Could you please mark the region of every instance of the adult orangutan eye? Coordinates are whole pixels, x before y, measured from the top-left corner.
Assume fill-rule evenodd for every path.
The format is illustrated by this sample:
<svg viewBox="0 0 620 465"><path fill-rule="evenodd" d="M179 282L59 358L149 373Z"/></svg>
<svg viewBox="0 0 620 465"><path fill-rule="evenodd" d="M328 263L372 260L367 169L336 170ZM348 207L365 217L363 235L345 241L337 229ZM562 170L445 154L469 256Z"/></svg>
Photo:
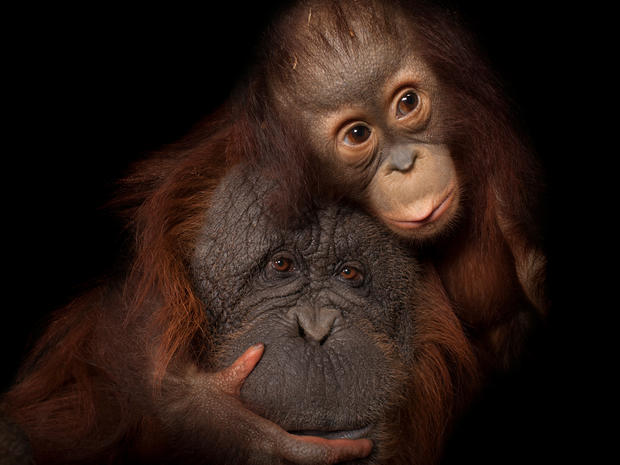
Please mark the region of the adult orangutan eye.
<svg viewBox="0 0 620 465"><path fill-rule="evenodd" d="M371 130L368 126L361 124L357 124L347 131L343 140L346 145L353 146L361 144L365 142L369 139L371 134Z"/></svg>
<svg viewBox="0 0 620 465"><path fill-rule="evenodd" d="M339 278L349 282L352 284L358 284L362 282L364 278L363 274L358 267L353 266L348 264L344 264L340 269L338 273Z"/></svg>
<svg viewBox="0 0 620 465"><path fill-rule="evenodd" d="M275 271L284 273L292 271L294 268L294 264L292 259L288 257L284 256L278 256L273 258L271 262L271 266Z"/></svg>
<svg viewBox="0 0 620 465"><path fill-rule="evenodd" d="M413 111L418 107L420 103L420 99L418 95L415 91L411 90L407 90L400 96L396 108L397 118L401 118L404 117Z"/></svg>

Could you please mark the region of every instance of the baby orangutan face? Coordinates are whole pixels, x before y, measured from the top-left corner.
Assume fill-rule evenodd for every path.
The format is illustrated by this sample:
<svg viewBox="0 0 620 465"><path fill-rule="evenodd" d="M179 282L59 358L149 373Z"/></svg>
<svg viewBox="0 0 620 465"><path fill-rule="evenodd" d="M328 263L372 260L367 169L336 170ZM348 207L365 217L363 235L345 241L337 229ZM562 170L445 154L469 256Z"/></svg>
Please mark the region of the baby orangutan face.
<svg viewBox="0 0 620 465"><path fill-rule="evenodd" d="M442 121L448 113L447 102L443 101L439 85L428 67L415 52L415 39L410 26L397 17L393 18L393 26L398 32L394 37L365 26L353 14L347 18L350 33L343 35L332 29L322 30L321 11L313 11L305 18L298 18L299 42L291 48L294 91L279 95L279 103L283 112L293 118L302 119L309 145L327 168L331 177L352 197L360 201L395 232L406 237L425 238L444 230L455 216L459 206L459 179L442 127ZM352 5L344 5L344 11Z"/></svg>

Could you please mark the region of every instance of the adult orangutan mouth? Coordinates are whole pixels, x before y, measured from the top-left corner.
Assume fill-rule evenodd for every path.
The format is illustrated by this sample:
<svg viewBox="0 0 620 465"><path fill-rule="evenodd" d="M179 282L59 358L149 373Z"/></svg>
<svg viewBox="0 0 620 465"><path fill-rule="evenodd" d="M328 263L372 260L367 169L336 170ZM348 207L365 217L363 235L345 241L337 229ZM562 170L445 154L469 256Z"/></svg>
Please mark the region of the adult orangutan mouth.
<svg viewBox="0 0 620 465"><path fill-rule="evenodd" d="M331 431L311 430L304 430L290 431L291 434L305 436L315 436L327 439L359 439L367 437L372 429L372 425L368 425L359 429L349 430L335 430Z"/></svg>
<svg viewBox="0 0 620 465"><path fill-rule="evenodd" d="M443 200L424 217L416 220L397 220L389 217L385 217L386 221L402 229L415 229L433 222L442 216L449 208L451 206L455 196L456 189L453 188L448 192Z"/></svg>

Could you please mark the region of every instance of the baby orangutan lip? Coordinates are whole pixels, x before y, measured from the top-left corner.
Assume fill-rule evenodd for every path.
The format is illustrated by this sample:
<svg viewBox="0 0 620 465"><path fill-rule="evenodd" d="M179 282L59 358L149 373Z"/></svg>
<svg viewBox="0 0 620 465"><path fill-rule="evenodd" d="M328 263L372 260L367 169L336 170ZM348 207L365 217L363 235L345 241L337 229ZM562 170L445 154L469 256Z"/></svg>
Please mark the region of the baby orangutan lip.
<svg viewBox="0 0 620 465"><path fill-rule="evenodd" d="M450 207L455 196L455 191L453 188L440 203L423 218L415 220L397 220L389 217L385 217L386 220L396 226L403 229L414 229L430 223L436 220L444 214L448 209Z"/></svg>
<svg viewBox="0 0 620 465"><path fill-rule="evenodd" d="M303 430L289 431L291 434L305 436L315 436L327 439L359 439L367 437L372 428L372 424L367 426L353 430L334 430L330 431L312 430Z"/></svg>

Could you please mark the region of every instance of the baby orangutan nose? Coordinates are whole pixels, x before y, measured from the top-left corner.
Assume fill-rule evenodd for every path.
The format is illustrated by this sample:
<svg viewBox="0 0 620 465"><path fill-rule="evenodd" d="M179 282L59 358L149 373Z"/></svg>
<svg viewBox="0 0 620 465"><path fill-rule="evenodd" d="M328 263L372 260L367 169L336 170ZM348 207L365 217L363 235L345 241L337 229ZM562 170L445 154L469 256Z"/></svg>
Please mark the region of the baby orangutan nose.
<svg viewBox="0 0 620 465"><path fill-rule="evenodd" d="M411 170L414 166L417 159L419 155L416 149L409 146L405 146L403 147L399 147L393 150L390 158L388 162L391 170L395 171L399 171L404 173Z"/></svg>
<svg viewBox="0 0 620 465"><path fill-rule="evenodd" d="M291 321L297 324L298 332L299 336L304 338L307 342L316 345L322 345L327 339L331 333L337 319L341 314L339 310L333 308L317 307L310 305L308 306L297 306L288 311L287 316Z"/></svg>

